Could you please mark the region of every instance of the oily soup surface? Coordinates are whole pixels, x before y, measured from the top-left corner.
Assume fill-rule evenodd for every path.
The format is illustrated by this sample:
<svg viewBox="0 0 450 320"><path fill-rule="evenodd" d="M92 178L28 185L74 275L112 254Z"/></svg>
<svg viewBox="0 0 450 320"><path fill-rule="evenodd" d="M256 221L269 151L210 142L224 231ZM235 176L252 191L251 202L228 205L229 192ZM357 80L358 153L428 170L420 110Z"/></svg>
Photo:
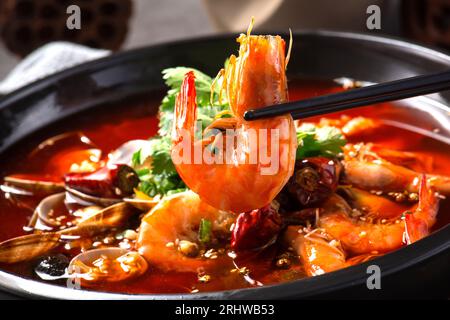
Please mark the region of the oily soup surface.
<svg viewBox="0 0 450 320"><path fill-rule="evenodd" d="M42 141L54 135L72 131L81 131L88 137L106 154L126 141L134 139L146 139L156 134L159 120L150 114L160 103L161 95L156 93L151 97L142 98L115 106L102 107L74 116L68 121L59 122L21 142L5 154L1 160L1 177L14 173L23 174L46 180L58 180L53 167L47 163L45 158L27 161L30 152ZM284 282L305 277L302 267L298 262L292 264L289 269L276 268L273 262L282 249L274 245L261 252L246 255L234 260L226 255L219 257L221 267L210 274L211 282L201 282L195 273L164 272L151 265L144 275L136 279L119 283L102 284L91 288L95 290L128 293L186 293L194 290L205 291L214 291L250 287L255 284L252 280L265 284ZM375 142L387 148L399 150L418 151L434 158L434 173L450 175L450 146L422 135L390 126L385 127L366 137L361 142ZM0 241L26 234L23 228L27 223L40 198L32 198L20 203L13 202L5 198L5 193L0 194ZM297 80L290 83L290 99L295 100L324 94L341 90L338 86L328 81ZM0 269L28 278L41 281L34 271L36 260L7 266L0 264ZM379 114L393 107L389 104L382 104L375 107L367 107L344 112L350 116L364 116L377 118ZM435 230L447 224L448 220L441 212L450 212L450 200L442 200ZM59 248L69 259L79 253L79 248ZM246 278L243 274L230 270L247 267L251 272L251 279ZM65 286L65 278L52 282ZM65 162L71 164L70 151ZM338 117L342 114L334 114L329 117ZM139 225L139 221L134 221L135 225ZM73 146L67 145L68 151Z"/></svg>

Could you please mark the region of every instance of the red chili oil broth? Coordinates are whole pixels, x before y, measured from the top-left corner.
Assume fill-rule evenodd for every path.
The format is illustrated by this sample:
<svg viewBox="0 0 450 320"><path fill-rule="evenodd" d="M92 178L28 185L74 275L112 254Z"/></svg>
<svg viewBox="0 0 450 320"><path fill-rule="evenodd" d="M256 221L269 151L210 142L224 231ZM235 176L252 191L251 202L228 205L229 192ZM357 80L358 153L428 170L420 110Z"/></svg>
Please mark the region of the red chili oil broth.
<svg viewBox="0 0 450 320"><path fill-rule="evenodd" d="M54 124L50 127L40 131L25 139L9 150L0 161L1 169L0 176L19 174L47 180L58 180L62 179L46 168L52 168L35 158L32 162L24 161L38 144L47 138L67 132L81 131L106 154L128 140L137 139L147 139L157 133L158 119L154 114L162 97L162 93L155 93L150 97L132 99L126 103L104 106L77 115ZM250 272L250 278L264 284L271 284L288 281L305 277L302 267L297 261L288 269L281 269L274 266L274 260L282 251L281 246L274 245L260 253L251 253L234 260L225 255L219 257L217 270L210 271L211 281L207 283L200 283L195 273L163 272L150 264L149 270L138 279L112 284L105 283L88 288L92 290L127 293L187 293L193 290L206 291L215 291L251 287L257 285L235 269L247 267ZM388 148L420 152L434 157L434 173L450 175L450 147L444 143L417 133L391 126L387 126L370 135L366 135L359 140L350 142L376 142ZM39 197L27 197L25 201L14 203L4 197L4 193L0 194L0 241L26 234L24 230L34 209L40 201ZM341 87L330 81L300 79L290 82L290 100L296 100L341 91ZM336 118L342 115L376 117L383 111L392 110L392 104L386 103L373 106L355 109L327 116ZM34 273L35 261L10 265L0 264L0 269L28 278L41 281ZM442 213L450 212L450 199L441 201L439 218L434 228L436 230L448 224L450 218ZM71 258L79 253L78 249L67 250L62 247L53 252L62 252ZM65 285L67 280L61 279L50 283ZM406 112L401 109L396 108L395 112ZM318 117L304 121L317 121ZM67 214L62 211L56 214Z"/></svg>

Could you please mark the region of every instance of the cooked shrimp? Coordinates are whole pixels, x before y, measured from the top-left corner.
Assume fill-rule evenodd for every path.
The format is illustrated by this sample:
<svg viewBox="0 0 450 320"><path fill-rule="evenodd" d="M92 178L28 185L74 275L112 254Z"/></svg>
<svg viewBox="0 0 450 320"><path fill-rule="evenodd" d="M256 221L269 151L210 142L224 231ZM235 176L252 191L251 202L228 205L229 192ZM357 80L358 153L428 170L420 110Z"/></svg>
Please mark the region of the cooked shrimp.
<svg viewBox="0 0 450 320"><path fill-rule="evenodd" d="M291 226L286 229L284 236L289 246L293 248L300 257L304 269L308 276L315 276L341 269L346 267L365 262L377 256L373 254L368 254L360 255L347 259L344 251L339 242L331 237L320 229L315 229L305 234L301 227Z"/></svg>
<svg viewBox="0 0 450 320"><path fill-rule="evenodd" d="M234 126L236 130L231 135L228 129L224 138L220 134L208 139L195 141L196 103L196 95L193 72L185 76L180 93L176 102L174 128L172 138L173 144L172 159L179 174L188 187L198 194L204 201L216 208L240 213L263 207L272 201L293 174L297 144L293 119L290 115L248 122L242 118L246 110L287 102L288 98L285 70L286 64L285 55L285 41L278 36L258 36L242 35L237 39L240 44L239 57L231 56L227 68L223 72L223 81L234 118L225 124ZM190 150L201 150L201 155L210 154L211 141L216 148L229 138L233 140L233 144L227 144L226 154L216 149L212 155L213 161L196 161L195 156ZM220 126L224 124L222 120L218 120ZM214 122L210 127L215 127Z"/></svg>
<svg viewBox="0 0 450 320"><path fill-rule="evenodd" d="M384 148L379 145L370 143L365 145L370 151L374 153L380 158L390 162L396 165L402 166L419 172L432 172L434 165L434 160L431 156L417 152L402 151Z"/></svg>
<svg viewBox="0 0 450 320"><path fill-rule="evenodd" d="M150 265L156 266L163 270L168 271L170 270L182 272L197 272L199 268L207 269L218 265L218 260L207 259L199 257L198 231L202 218L210 221L212 225L212 232L215 234L230 232L230 227L234 220L234 215L214 208L204 202L193 191L188 191L163 198L148 214L143 217L141 224L137 242L137 246L140 254L147 260Z"/></svg>
<svg viewBox="0 0 450 320"><path fill-rule="evenodd" d="M420 183L419 190L420 199L413 213L405 215L406 237L407 243L409 244L421 239L429 234L430 229L436 221L436 216L438 212L438 208L439 204L432 188L427 188L427 183L425 178L422 178Z"/></svg>
<svg viewBox="0 0 450 320"><path fill-rule="evenodd" d="M398 164L402 164L417 169L431 169L432 163L429 158L406 152L387 150L372 144L348 144L344 149L345 161L343 161L346 180L352 185L368 191L377 190L381 190L387 192L418 192L418 183L422 174ZM427 180L431 186L444 195L450 195L450 177L439 175L427 174ZM415 157L418 160L411 160ZM389 162L394 161L395 163Z"/></svg>
<svg viewBox="0 0 450 320"><path fill-rule="evenodd" d="M359 143L357 144L347 144L344 148L344 153L347 159L356 159L363 161L384 160L396 165L402 166L418 172L432 172L434 165L433 157L429 156L429 155L416 152L403 151L386 148L378 144L372 143Z"/></svg>
<svg viewBox="0 0 450 320"><path fill-rule="evenodd" d="M403 212L408 209L407 205L390 200L381 196L378 196L367 191L352 187L341 187L341 189L349 199L349 201L353 207L359 210L361 214L369 218L380 219L386 219L397 218L401 217Z"/></svg>
<svg viewBox="0 0 450 320"><path fill-rule="evenodd" d="M341 129L343 133L346 137L351 137L363 135L367 135L372 133L381 126L380 121L371 118L361 117L356 117L351 119L344 124Z"/></svg>
<svg viewBox="0 0 450 320"><path fill-rule="evenodd" d="M327 202L325 211L320 218L319 223L320 227L322 228L334 238L340 241L345 249L354 254L362 254L376 252L386 252L391 251L400 247L404 244L404 235L405 227L403 221L399 219L394 221L389 221L383 224L364 221L357 218L351 217L351 209L345 201L338 196L335 196Z"/></svg>
<svg viewBox="0 0 450 320"><path fill-rule="evenodd" d="M345 267L346 257L345 253L336 241L332 242L327 239L326 235L316 232L312 232L305 234L302 229L296 226L289 226L285 232L284 237L289 246L293 248L300 257L304 268L308 276L314 276L340 269Z"/></svg>
<svg viewBox="0 0 450 320"><path fill-rule="evenodd" d="M319 122L313 125L320 127L327 127L331 126L339 129L346 138L353 138L372 134L375 130L379 129L382 124L381 122L372 118L362 117L361 116L352 118L343 114L340 118L321 118ZM304 122L297 119L295 122L297 126L301 126Z"/></svg>
<svg viewBox="0 0 450 320"><path fill-rule="evenodd" d="M412 192L418 192L419 188L419 182L421 174L401 166L396 165L381 159L370 161L362 161L353 159L343 161L346 181L354 186L370 191L375 190L381 190L387 192L401 192L405 191ZM427 174L426 176L429 184L433 187L440 193L444 195L450 195L450 177L439 175Z"/></svg>
<svg viewBox="0 0 450 320"><path fill-rule="evenodd" d="M404 245L420 239L428 233L435 220L438 209L438 200L433 191L427 187L426 179L422 178L419 196L419 202L412 211L406 213L405 220L401 219L387 221L384 223L373 223L360 218L353 218L351 215L352 210L344 199L336 195L332 196L324 206L324 211L321 215L319 221L319 227L323 228L328 234L341 242L344 248L355 254L361 254L387 252L394 250Z"/></svg>

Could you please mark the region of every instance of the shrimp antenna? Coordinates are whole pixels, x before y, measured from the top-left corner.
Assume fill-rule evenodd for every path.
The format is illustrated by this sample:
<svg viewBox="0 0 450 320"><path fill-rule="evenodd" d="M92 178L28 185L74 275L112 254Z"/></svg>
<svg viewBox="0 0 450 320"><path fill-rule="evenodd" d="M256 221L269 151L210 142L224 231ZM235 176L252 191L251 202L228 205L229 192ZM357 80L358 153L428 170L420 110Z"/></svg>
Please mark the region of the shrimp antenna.
<svg viewBox="0 0 450 320"><path fill-rule="evenodd" d="M252 15L250 23L247 30L247 37L250 37L255 21L254 15L253 17Z"/></svg>
<svg viewBox="0 0 450 320"><path fill-rule="evenodd" d="M212 107L214 104L214 100L215 88L217 83L222 76L222 79L225 73L225 71L222 67L222 69L220 69L218 73L212 82L210 88L210 103ZM221 87L219 89L218 96L218 100L219 104L222 104L222 97L223 85L221 85Z"/></svg>
<svg viewBox="0 0 450 320"><path fill-rule="evenodd" d="M288 51L286 56L285 69L286 71L287 69L287 67L290 59L292 47L293 45L293 37L291 28L289 28L290 37Z"/></svg>
<svg viewBox="0 0 450 320"><path fill-rule="evenodd" d="M210 104L213 105L214 99L215 90L218 80L222 79L221 85L218 94L218 100L219 104L222 104L223 91L226 90L228 84L228 80L234 78L235 70L236 66L238 63L239 57L231 55L226 66L220 70L214 79L211 85L210 90ZM248 39L251 35L252 30L255 22L254 16L252 16L247 31L246 35L242 33L238 38L237 41L244 44L245 46L249 46L249 40L244 40L245 38ZM240 54L242 50L240 47ZM292 41L292 34L291 39Z"/></svg>

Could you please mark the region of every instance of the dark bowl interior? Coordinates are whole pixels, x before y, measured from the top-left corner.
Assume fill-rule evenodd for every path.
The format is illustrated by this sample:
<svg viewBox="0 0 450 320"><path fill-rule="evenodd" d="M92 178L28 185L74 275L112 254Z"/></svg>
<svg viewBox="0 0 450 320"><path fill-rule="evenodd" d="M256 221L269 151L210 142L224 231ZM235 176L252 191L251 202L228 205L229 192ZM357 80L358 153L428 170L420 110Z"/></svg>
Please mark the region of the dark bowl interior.
<svg viewBox="0 0 450 320"><path fill-rule="evenodd" d="M213 76L230 53L238 51L233 34L215 37L165 44L122 53L67 70L32 84L0 100L0 158L8 157L8 150L20 140L42 128L49 132L53 129L51 124L85 110L119 102L132 97L142 96L164 87L161 77L161 70L168 67L181 65L195 67ZM221 298L240 299L263 298L330 298L417 297L444 297L449 294L450 240L450 225L416 243L367 263L320 276L278 285L259 288L190 295L158 295L128 296L73 290L34 282L0 271L0 287L5 294L62 298L143 298L147 299L170 298ZM393 39L346 33L326 32L302 32L294 34L294 43L288 71L289 76L332 79L344 76L371 82L381 82L448 69L450 65L450 55L413 44ZM449 109L445 106L450 100L450 91L431 96L408 107L412 109L408 121L413 125L429 130L437 126L442 129L443 138L450 138ZM368 276L367 267L371 264L376 264L381 268L382 290L368 290L366 284Z"/></svg>

